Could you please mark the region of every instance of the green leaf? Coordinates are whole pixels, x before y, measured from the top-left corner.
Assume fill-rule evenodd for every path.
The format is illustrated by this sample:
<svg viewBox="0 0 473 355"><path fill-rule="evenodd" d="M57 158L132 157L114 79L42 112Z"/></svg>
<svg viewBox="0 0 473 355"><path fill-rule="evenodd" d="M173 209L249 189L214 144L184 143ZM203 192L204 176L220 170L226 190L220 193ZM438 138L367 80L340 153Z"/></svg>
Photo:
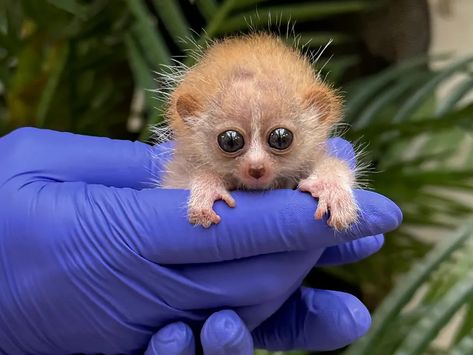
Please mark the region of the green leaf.
<svg viewBox="0 0 473 355"><path fill-rule="evenodd" d="M234 8L235 10L239 10L252 7L254 8L256 6L261 4L265 2L272 1L270 0L241 0L236 3Z"/></svg>
<svg viewBox="0 0 473 355"><path fill-rule="evenodd" d="M452 91L440 104L435 113L435 117L441 117L454 109L455 105L466 95L473 90L473 78L466 78L457 85Z"/></svg>
<svg viewBox="0 0 473 355"><path fill-rule="evenodd" d="M248 27L248 21L256 28L273 24L280 25L292 21L303 22L309 20L315 20L337 15L360 12L374 6L365 1L346 1L330 2L326 2L308 3L296 3L289 5L272 6L260 8L256 11L251 11L237 14L229 18L215 29L215 33L226 33L239 31Z"/></svg>
<svg viewBox="0 0 473 355"><path fill-rule="evenodd" d="M157 30L152 16L147 11L141 1L126 0L130 10L136 18L136 24L132 28L134 38L139 42L146 57L148 63L154 70L158 70L159 68L158 64L162 64L169 65L171 62L170 58L171 56L169 51L161 35Z"/></svg>
<svg viewBox="0 0 473 355"><path fill-rule="evenodd" d="M2 32L7 35L8 35L11 42L16 42L21 41L21 33L24 17L23 10L20 2L16 0L4 0L0 4L2 10L1 12L5 16L2 21Z"/></svg>
<svg viewBox="0 0 473 355"><path fill-rule="evenodd" d="M383 111L387 106L395 104L396 101L410 89L426 79L425 78L432 75L424 72L418 72L406 77L396 85L392 85L387 89L383 91L376 97L372 100L356 119L353 124L353 129L359 129L368 125Z"/></svg>
<svg viewBox="0 0 473 355"><path fill-rule="evenodd" d="M205 18L208 22L213 16L217 10L217 4L215 0L195 0L195 2L201 13Z"/></svg>
<svg viewBox="0 0 473 355"><path fill-rule="evenodd" d="M47 0L49 3L65 11L75 15L82 19L86 19L87 17L87 12L85 6L79 3L78 1L74 0Z"/></svg>
<svg viewBox="0 0 473 355"><path fill-rule="evenodd" d="M52 69L49 73L49 76L45 87L42 92L38 107L37 119L37 123L38 127L45 127L46 120L50 107L52 101L56 91L57 90L66 65L69 52L69 45L66 43L59 47L58 46L57 52L53 59L52 63L49 63Z"/></svg>
<svg viewBox="0 0 473 355"><path fill-rule="evenodd" d="M469 257L473 252L473 243L465 243L465 246L456 252L454 257L444 262L433 274L427 285L428 289L421 302L423 304L432 304L433 307L437 307L437 303L453 288L458 281L464 279L473 267L473 260ZM464 322L464 326L468 326L468 322Z"/></svg>
<svg viewBox="0 0 473 355"><path fill-rule="evenodd" d="M458 329L455 335L454 343L457 343L457 346L462 347L461 343L464 341L464 338L473 337L473 298L469 303L467 307L467 309L463 318L461 326Z"/></svg>
<svg viewBox="0 0 473 355"><path fill-rule="evenodd" d="M430 79L409 98L405 104L401 106L397 113L392 120L394 122L402 122L412 116L419 107L420 103L433 93L440 83L446 79L450 77L455 73L459 71L464 70L473 62L473 57L469 57L453 64L446 69L440 71L437 75Z"/></svg>
<svg viewBox="0 0 473 355"><path fill-rule="evenodd" d="M431 132L435 130L439 131L440 130L449 129L457 124L468 129L473 129L473 103L456 111L452 112L440 119L436 117L432 118L423 118L417 121L408 121L400 123L373 124L365 129L360 130L360 133L368 137L372 137L382 134L380 138L388 140L399 137L406 139L405 138L415 137L424 132Z"/></svg>
<svg viewBox="0 0 473 355"><path fill-rule="evenodd" d="M153 99L152 95L150 91L153 87L154 83L151 70L147 65L145 60L143 56L140 52L136 44L131 35L125 35L125 42L128 52L130 60L129 62L136 81L138 87L144 92L145 96L145 100L146 106L149 112L151 112L157 104L157 101Z"/></svg>
<svg viewBox="0 0 473 355"><path fill-rule="evenodd" d="M218 8L217 12L214 15L211 20L207 25L201 37L197 43L201 45L205 44L208 40L214 37L219 32L221 27L227 20L228 15L233 9L237 3L237 0L224 0L222 4Z"/></svg>
<svg viewBox="0 0 473 355"><path fill-rule="evenodd" d="M428 254L426 258L420 263L416 264L409 273L399 280L397 287L391 292L378 309L373 318L373 323L369 333L348 349L345 355L374 355L373 349L376 345L378 338L385 336L390 332L390 326L397 316L417 291L420 285L428 279L432 271L436 269L440 264L450 257L451 254L463 245L468 238L470 238L473 231L473 223L469 223L453 235L447 237L444 241Z"/></svg>
<svg viewBox="0 0 473 355"><path fill-rule="evenodd" d="M337 82L341 79L344 74L352 67L356 65L360 62L360 57L353 55L346 55L330 59L327 63L322 65L323 69L322 72L328 72L327 77L330 78L330 81ZM317 68L320 65L316 64L316 70L321 70Z"/></svg>
<svg viewBox="0 0 473 355"><path fill-rule="evenodd" d="M318 48L325 45L330 42L334 45L340 45L352 42L356 39L353 37L341 32L304 32L297 36L300 44L305 46L309 48Z"/></svg>
<svg viewBox="0 0 473 355"><path fill-rule="evenodd" d="M358 117L360 112L375 99L381 90L389 85L393 81L401 77L406 78L415 73L420 69L426 66L429 61L441 59L445 57L445 55L441 56L433 57L420 57L411 59L404 61L397 65L387 69L380 73L369 78L353 83L347 87L348 95L347 94L348 99L345 108L347 122L355 122Z"/></svg>
<svg viewBox="0 0 473 355"><path fill-rule="evenodd" d="M464 337L462 339L458 344L453 347L449 353L449 355L471 355L473 352L473 330L471 333Z"/></svg>
<svg viewBox="0 0 473 355"><path fill-rule="evenodd" d="M179 5L177 0L153 0L154 7L156 8L157 13L167 30L170 34L177 45L182 49L188 49L190 45L188 39L192 38L192 35L189 26L181 9Z"/></svg>
<svg viewBox="0 0 473 355"><path fill-rule="evenodd" d="M415 355L423 353L429 344L452 316L459 308L463 306L464 302L473 296L473 271L470 271L467 276L460 280L432 309L432 312L426 317L421 318L413 328L399 348L394 355Z"/></svg>

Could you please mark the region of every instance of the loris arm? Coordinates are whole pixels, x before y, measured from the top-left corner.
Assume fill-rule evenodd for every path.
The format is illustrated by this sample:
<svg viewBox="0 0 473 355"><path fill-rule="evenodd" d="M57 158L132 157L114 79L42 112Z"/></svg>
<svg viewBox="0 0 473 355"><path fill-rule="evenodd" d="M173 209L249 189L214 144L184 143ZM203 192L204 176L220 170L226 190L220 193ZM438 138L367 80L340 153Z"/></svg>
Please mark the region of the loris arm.
<svg viewBox="0 0 473 355"><path fill-rule="evenodd" d="M217 224L220 222L221 218L213 209L214 202L218 200L224 200L230 208L235 206L235 202L228 190L228 187L223 178L217 174L210 172L199 172L192 178L190 188L191 192L188 204L188 219L192 224L201 225L206 228L210 227L212 223Z"/></svg>
<svg viewBox="0 0 473 355"><path fill-rule="evenodd" d="M327 222L331 226L338 230L344 230L357 220L358 214L358 208L355 201L352 190L355 183L355 177L354 173L346 162L324 154L317 163L311 175L299 183L299 190L310 193L313 197L318 198L318 206L315 213L315 219L321 219L330 209L330 217Z"/></svg>

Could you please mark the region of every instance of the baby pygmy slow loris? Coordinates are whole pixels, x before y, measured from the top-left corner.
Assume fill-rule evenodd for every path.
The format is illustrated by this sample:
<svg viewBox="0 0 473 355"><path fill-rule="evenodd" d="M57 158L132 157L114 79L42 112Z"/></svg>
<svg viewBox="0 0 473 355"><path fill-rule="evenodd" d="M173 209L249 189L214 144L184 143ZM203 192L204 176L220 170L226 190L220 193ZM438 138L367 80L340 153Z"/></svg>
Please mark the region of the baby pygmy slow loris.
<svg viewBox="0 0 473 355"><path fill-rule="evenodd" d="M230 191L236 189L258 190L296 187L318 199L315 218L320 219L329 212L328 224L338 230L346 229L357 220L357 207L352 190L355 180L354 173L345 162L328 154L326 144L331 130L341 118L341 100L336 91L320 80L307 57L275 36L264 34L253 34L245 36L225 39L213 44L204 52L196 65L186 70L170 95L167 118L175 140L174 154L166 169L162 187L191 189L188 204L188 219L193 224L209 227L220 222L221 218L213 209L215 200L224 200L229 207L236 207Z"/></svg>

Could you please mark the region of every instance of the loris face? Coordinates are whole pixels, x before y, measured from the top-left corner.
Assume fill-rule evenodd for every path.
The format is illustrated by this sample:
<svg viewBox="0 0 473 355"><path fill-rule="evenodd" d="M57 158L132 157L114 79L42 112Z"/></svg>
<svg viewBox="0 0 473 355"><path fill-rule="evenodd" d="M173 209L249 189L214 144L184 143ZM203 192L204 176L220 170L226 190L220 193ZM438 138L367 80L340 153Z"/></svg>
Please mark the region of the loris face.
<svg viewBox="0 0 473 355"><path fill-rule="evenodd" d="M203 165L222 176L236 188L259 189L295 187L302 178L307 177L319 155L323 150L330 126L324 123L316 108L309 107L303 96L287 90L284 86L273 82L250 82L246 81L235 81L226 90L210 100L208 106L198 112L194 120L189 120L191 129L189 136L190 142Z"/></svg>
<svg viewBox="0 0 473 355"><path fill-rule="evenodd" d="M327 112L331 111L330 99L324 86L310 87L300 91L290 88L284 83L274 79L246 75L229 79L224 89L218 91L204 102L200 102L190 95L180 95L176 102L177 114L186 122L181 136L193 150L191 153L202 169L207 169L220 175L234 188L259 189L295 187L300 180L308 176L318 158L323 152L327 138L333 122L327 119Z"/></svg>

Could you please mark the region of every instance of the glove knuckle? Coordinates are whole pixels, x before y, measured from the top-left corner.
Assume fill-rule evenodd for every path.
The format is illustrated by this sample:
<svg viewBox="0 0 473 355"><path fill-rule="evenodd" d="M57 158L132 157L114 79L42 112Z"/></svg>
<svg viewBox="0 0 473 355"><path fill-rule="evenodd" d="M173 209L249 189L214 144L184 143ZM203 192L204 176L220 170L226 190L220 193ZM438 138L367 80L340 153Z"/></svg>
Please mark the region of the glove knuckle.
<svg viewBox="0 0 473 355"><path fill-rule="evenodd" d="M21 159L25 154L29 154L36 145L37 140L39 135L38 134L41 130L36 128L28 127L23 127L15 130L10 133L2 138L1 141L3 147L1 155L2 159Z"/></svg>
<svg viewBox="0 0 473 355"><path fill-rule="evenodd" d="M357 155L353 146L350 142L342 138L338 137L334 137L329 140L329 151L332 155L336 156L345 160L352 161L350 160L356 159Z"/></svg>
<svg viewBox="0 0 473 355"><path fill-rule="evenodd" d="M26 140L30 140L32 136L33 137L37 136L39 132L43 131L42 130L38 128L30 127L21 127L14 130L5 136L4 135L4 139Z"/></svg>
<svg viewBox="0 0 473 355"><path fill-rule="evenodd" d="M26 168L31 169L31 162L36 160L38 152L38 140L40 136L41 129L27 127L23 127L15 130L0 139L0 166L4 167L0 171L0 186L2 193L2 198L5 198L5 183L11 180L11 178L23 172Z"/></svg>

